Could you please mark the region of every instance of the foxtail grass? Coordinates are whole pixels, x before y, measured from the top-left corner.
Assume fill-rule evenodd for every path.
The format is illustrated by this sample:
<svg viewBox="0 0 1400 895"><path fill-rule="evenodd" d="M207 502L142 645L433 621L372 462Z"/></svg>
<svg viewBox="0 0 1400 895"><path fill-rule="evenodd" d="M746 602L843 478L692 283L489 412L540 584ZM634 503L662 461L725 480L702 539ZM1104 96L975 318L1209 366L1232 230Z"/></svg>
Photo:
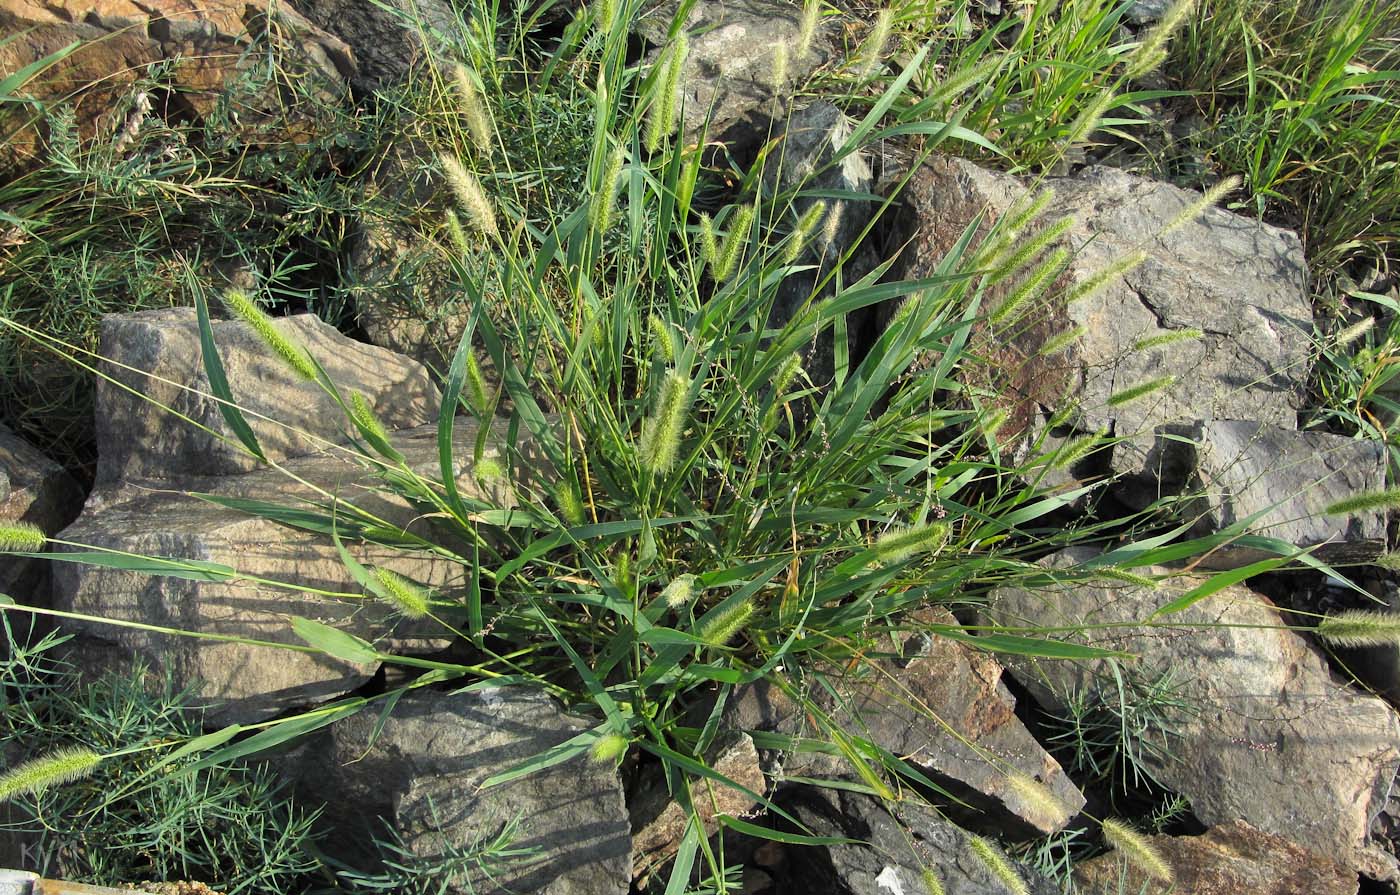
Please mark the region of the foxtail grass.
<svg viewBox="0 0 1400 895"><path fill-rule="evenodd" d="M411 619L421 619L429 613L430 603L427 589L417 582L393 570L382 567L375 567L372 573L379 584L388 603L404 616Z"/></svg>
<svg viewBox="0 0 1400 895"><path fill-rule="evenodd" d="M51 786L72 782L91 775L104 758L87 747L72 747L56 751L48 755L22 763L0 774L0 804L18 796L36 794Z"/></svg>
<svg viewBox="0 0 1400 895"><path fill-rule="evenodd" d="M248 293L240 289L231 289L223 294L223 301L228 310L248 324L259 338L301 378L312 381L317 377L316 368L306 351L281 332L271 318L262 311Z"/></svg>
<svg viewBox="0 0 1400 895"><path fill-rule="evenodd" d="M1359 647L1382 646L1400 644L1400 614L1366 610L1348 610L1320 620L1314 630L1315 635L1331 645L1341 647Z"/></svg>
<svg viewBox="0 0 1400 895"><path fill-rule="evenodd" d="M1152 878L1168 883L1172 882L1174 876L1171 866L1157 848L1144 836L1126 823L1115 819L1107 819L1101 822L1100 828L1106 842L1114 848L1128 863Z"/></svg>
<svg viewBox="0 0 1400 895"><path fill-rule="evenodd" d="M32 553L42 551L47 541L47 536L38 526L24 522L0 523L0 554L11 553Z"/></svg>

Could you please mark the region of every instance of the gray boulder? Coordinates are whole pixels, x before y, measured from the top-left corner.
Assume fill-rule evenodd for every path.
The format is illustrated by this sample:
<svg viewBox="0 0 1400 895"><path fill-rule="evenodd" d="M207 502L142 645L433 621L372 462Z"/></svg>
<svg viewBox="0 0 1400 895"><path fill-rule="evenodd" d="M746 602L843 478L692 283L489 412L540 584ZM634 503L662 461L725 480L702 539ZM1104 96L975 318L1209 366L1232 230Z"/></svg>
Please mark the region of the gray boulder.
<svg viewBox="0 0 1400 895"><path fill-rule="evenodd" d="M1174 870L1175 885L1149 878L1112 852L1076 865L1074 881L1082 895L1117 895L1125 891L1149 895L1165 895L1169 892L1197 895L1239 895L1243 893L1267 893L1271 895L1356 895L1358 887L1356 872L1329 857L1309 851L1281 837L1262 832L1241 821L1218 825L1199 836L1150 835L1149 841Z"/></svg>
<svg viewBox="0 0 1400 895"><path fill-rule="evenodd" d="M229 431L203 372L198 324L193 309L180 307L111 316L103 320L101 338L102 372L116 381L99 380L97 395L98 488L121 482L172 480L188 476L230 475L258 468L260 462L245 453ZM344 413L318 385L298 377L242 320L214 321L213 330L234 399L242 407L268 458L276 462L346 441L349 426ZM353 341L310 314L274 320L276 326L315 357L348 400L352 392L362 392L386 428L393 429L425 424L436 419L439 395L422 365L389 351ZM194 422L176 419L171 410Z"/></svg>
<svg viewBox="0 0 1400 895"><path fill-rule="evenodd" d="M468 872L464 878L443 881L446 893L570 895L626 895L630 881L631 842L621 783L613 766L577 758L483 790L484 781L560 744L593 726L591 721L564 714L549 696L516 688L473 693L413 692L399 700L378 731L379 712L370 709L338 722L300 749L295 772L302 797L326 806L321 820L329 833L327 852L355 867L371 869L379 857L371 842L394 833L415 857L429 860L489 842L514 825L508 847L519 853Z"/></svg>
<svg viewBox="0 0 1400 895"><path fill-rule="evenodd" d="M1196 520L1195 535L1208 535L1262 512L1249 532L1281 540L1297 548L1315 548L1315 556L1332 563L1369 562L1386 549L1386 524L1383 512L1368 512L1329 517L1324 510L1335 502L1359 494L1384 489L1387 458L1381 443L1249 421L1217 421L1161 426L1151 439L1137 438L1114 446L1112 466L1126 477L1115 490L1130 506L1140 509L1163 497L1185 497L1184 515ZM1206 568L1233 568L1278 554L1231 544L1208 555L1202 564Z"/></svg>
<svg viewBox="0 0 1400 895"><path fill-rule="evenodd" d="M1166 748L1143 751L1150 771L1162 785L1189 798L1195 815L1209 825L1241 820L1357 869L1376 858L1367 841L1371 818L1382 809L1400 763L1400 719L1385 702L1347 687L1331 673L1323 657L1302 635L1283 629L1279 612L1266 598L1234 585L1161 620L1181 628L1143 627L1136 624L1204 580L1183 575L1166 580L1155 590L1114 582L1067 579L1063 585L1032 591L1007 586L994 591L984 613L984 623L1032 627L1087 626L1059 637L1131 654L1122 672L1154 680L1170 675L1178 705L1167 705L1149 735ZM1063 714L1072 695L1118 698L1108 661L1009 660L1008 668L1046 709ZM1096 557L1092 550L1074 548L1046 559L1046 567L1066 572ZM1172 574L1167 568L1136 569L1151 576Z"/></svg>
<svg viewBox="0 0 1400 895"><path fill-rule="evenodd" d="M906 645L904 658L874 660L866 675L838 680L839 705L820 692L812 695L840 728L854 732L906 760L978 811L982 822L990 815L1006 833L1031 837L1059 831L1085 805L1085 799L1055 760L1044 750L1015 715L1015 699L1001 682L1002 668L992 657L935 634L913 636ZM827 740L821 731L808 729L805 712L776 687L761 682L738 688L728 702L723 722L732 729L769 732ZM780 776L839 777L854 773L842 757L819 751L796 751L778 756ZM957 624L947 610L930 610L911 620L914 624ZM1034 781L1047 798L1041 798L1013 778Z"/></svg>
<svg viewBox="0 0 1400 895"><path fill-rule="evenodd" d="M690 142L706 132L708 139L726 142L733 151L742 152L763 141L764 135L774 118L786 113L785 105L774 101L793 84L800 84L826 57L820 41L816 41L808 54L800 56L801 7L781 0L704 0L694 3L684 26L689 38L689 52L681 77L683 138ZM677 0L665 0L642 14L635 27L638 34L654 45L663 46L680 4ZM787 54L787 75L778 91L774 89L775 52L782 46Z"/></svg>
<svg viewBox="0 0 1400 895"><path fill-rule="evenodd" d="M55 534L74 518L81 509L83 498L82 488L63 468L0 423L0 523L22 522L36 525L48 535ZM23 603L45 607L49 606L48 577L43 564L10 556L0 555L0 591Z"/></svg>
<svg viewBox="0 0 1400 895"><path fill-rule="evenodd" d="M972 355L984 360L964 373L972 385L983 389L1010 414L1001 436L1010 445L1042 431L1045 418L1060 415L1065 426L1084 433L1102 430L1120 437L1152 432L1158 425L1201 419L1251 419L1293 429L1303 396L1310 349L1311 309L1300 242L1294 234L1216 208L1164 232L1198 194L1102 167L1045 182L1056 194L1045 216L1022 235L1024 241L1063 215L1075 222L1058 244L1073 251L1073 261L1048 298L1004 332L983 324L971 336ZM936 158L914 173L902 197L909 242L895 271L903 278L928 277L967 227L980 218L973 246L980 244L993 223L1027 195L1022 181L955 158ZM1096 295L1065 305L1063 292L1140 248L1147 259L1130 272L1112 277ZM1109 405L1108 398L1165 376L1176 376L1174 384L1138 400ZM988 288L982 306L993 310L1015 286L1010 279ZM1184 329L1202 329L1203 337L1153 346L1150 341ZM1044 352L1052 340L1078 326L1084 333L1053 354Z"/></svg>
<svg viewBox="0 0 1400 895"><path fill-rule="evenodd" d="M788 846L773 872L786 886L778 891L829 893L833 895L932 895L940 891L949 895L1003 895L1010 890L973 848L970 835L942 818L936 811L910 797L891 810L870 796L848 791L801 787L783 805L815 835L846 837L854 841L820 848ZM1007 858L995 844L986 845L1033 895L1054 895L1059 889L1026 867ZM931 874L941 888L933 890L925 880Z"/></svg>
<svg viewBox="0 0 1400 895"><path fill-rule="evenodd" d="M131 486L96 494L81 517L61 534L64 540L131 553L216 563L235 568L240 577L193 580L79 563L54 564L56 607L106 620L174 628L205 636L189 637L97 622L71 622L72 627L144 656L157 666L172 669L179 685L197 686L218 721L240 723L258 720L351 690L368 680L378 667L313 653L212 638L240 638L301 647L289 621L295 615L328 624L396 653L440 650L447 642L443 628L430 620L408 623L374 598L364 598L328 536L290 527L197 497L201 493L304 509L341 497L395 525L427 533L417 510L374 489L375 475L345 455L327 453L284 461L285 473L269 468L234 476L182 478L174 491ZM351 536L348 521L341 537L359 562L390 568L450 597L464 586L468 570L461 564L436 555L367 545ZM396 432L392 440L411 467L428 476L437 477L436 427ZM456 433L457 453L463 472L475 441L476 426L462 420ZM468 475L460 475L459 487L465 495L485 496L487 492ZM344 597L272 586L275 580Z"/></svg>

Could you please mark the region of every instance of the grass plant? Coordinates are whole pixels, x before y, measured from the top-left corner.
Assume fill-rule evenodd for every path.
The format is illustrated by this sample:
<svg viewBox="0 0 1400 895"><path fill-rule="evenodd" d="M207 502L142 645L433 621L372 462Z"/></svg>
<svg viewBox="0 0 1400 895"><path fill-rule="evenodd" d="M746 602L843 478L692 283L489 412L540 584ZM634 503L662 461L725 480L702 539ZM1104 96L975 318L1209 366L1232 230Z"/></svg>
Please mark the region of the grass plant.
<svg viewBox="0 0 1400 895"><path fill-rule="evenodd" d="M218 770L222 798L254 798L267 814L214 841L225 858L258 856L220 874L249 890L302 872L306 823L235 759L270 748L418 686L538 686L593 722L588 732L488 779L494 787L575 757L658 773L691 817L664 891L738 891L722 837L708 837L697 803L706 784L735 785L703 763L735 689L761 681L796 700L815 728L788 748L841 754L862 790L889 799L946 797L912 764L833 720L810 694L835 687L837 676L887 656L914 608L970 605L998 585L1036 587L1077 578L1145 583L1135 569L1188 557L1240 536L1238 529L1191 542L1171 542L1154 516L1064 519L1092 487L1049 487L1045 476L1105 445L1106 435L1083 435L1055 449L1033 441L1023 460L1002 453L995 415L967 380L974 327L1013 324L1051 299L1072 302L1143 259L1129 254L1065 295L1053 290L1068 257L1044 242L1016 243L1017 214L977 244L973 225L927 278L891 283L850 263L860 248L872 249L899 192L881 199L859 245L814 260L800 245L838 227L841 204L870 198L824 190L814 206L808 182L783 187L758 172L717 171L700 141L678 132L680 39L648 66L628 55L636 3L617 0L578 12L549 45L536 42L531 11L475 6L456 43L348 127L355 174L375 172L400 147L413 170L447 186L421 204L384 190L360 201L346 194L346 172L272 175L273 167L209 154L162 154L180 135L153 126L134 150L65 142L61 109L55 162L0 187L1 204L26 221L24 244L7 250L0 360L21 367L46 346L89 358L94 316L108 308L194 301L206 341L214 342L204 290L180 291L210 251L272 271L248 294L228 289L225 304L264 335L273 351L335 397L359 438L342 452L374 477L376 494L416 508L430 536L392 529L357 501L330 497L297 507L242 507L335 538L360 589L409 617L434 619L459 640L465 659L404 658L308 618L288 620L303 649L423 674L386 694L352 697L250 729L138 726L98 743L79 725L45 727L105 756L94 777L112 790L186 799L140 809L178 817L196 801L180 784L131 788L161 767L177 782ZM1143 104L1170 96L1138 82L1182 53L1174 33L1207 40L1192 15L1124 42L1121 2L1033 3L979 31L966 3L901 4L874 18L849 64L824 71L808 89L839 94L853 125L833 161L898 137L916 156L954 148L1023 172L1051 172L1098 139L1133 139ZM444 363L436 471L408 467L360 394L344 395L302 348L281 342L264 309L328 300L296 277L299 257L344 248L337 216L351 211L405 225L423 259L405 277L431 279L435 303L462 315L464 329ZM1154 721L1173 701L1166 681L1124 690L1116 705L1078 705L1064 736L1080 771L1125 787L1142 784ZM420 865L401 853L387 875L343 874L343 885L364 891L435 891L443 879L475 881L513 854L508 836ZM360 541L458 562L471 586L460 600L444 599L403 575L357 565L343 545ZM1115 657L1044 630L976 629L950 623L921 631L989 650L1056 659ZM462 414L509 438L470 445L475 476L506 485L475 497L457 485L453 423ZM191 561L88 553L73 557L141 571L233 582L240 573ZM237 444L261 454L213 351L202 358ZM846 350L851 314L899 302L897 319L859 355ZM1034 561L1062 547L1086 543L1109 551L1094 567L1049 573ZM1264 210L1297 168L1260 159L1246 183ZM106 880L179 871L195 846L185 843L159 869L94 864L81 872ZM211 251L195 235L246 212L255 234ZM720 814L728 832L812 845L811 837ZM1026 884L987 842L976 839L989 873L1015 892ZM113 803L82 781L37 794L87 792L95 830ZM32 532L0 531L3 550L41 556ZM773 314L782 288L811 283L788 317ZM837 345L819 380L805 369L811 346ZM1167 382L1128 383L1111 401L1140 400ZM79 220L61 212L66 198L113 215ZM1022 225L1046 212L1050 192L1022 209ZM995 309L982 305L989 288L1016 284ZM34 383L14 382L16 402L42 393ZM252 581L251 586L306 588L300 581ZM765 798L758 811L792 819ZM79 283L58 300L44 290ZM149 697L176 706L183 693Z"/></svg>

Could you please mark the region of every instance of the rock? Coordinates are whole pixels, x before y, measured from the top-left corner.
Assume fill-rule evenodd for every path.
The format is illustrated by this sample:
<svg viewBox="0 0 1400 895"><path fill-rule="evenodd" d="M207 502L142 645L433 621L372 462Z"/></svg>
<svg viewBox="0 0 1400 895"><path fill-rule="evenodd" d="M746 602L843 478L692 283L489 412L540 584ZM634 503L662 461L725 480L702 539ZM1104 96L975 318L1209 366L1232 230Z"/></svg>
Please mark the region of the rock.
<svg viewBox="0 0 1400 895"><path fill-rule="evenodd" d="M97 398L98 487L120 482L155 481L246 472L262 465L243 451L226 427L216 399L184 388L207 392L195 310L178 307L110 316L103 320L101 336L102 371L121 384L99 380ZM279 461L345 442L349 425L342 409L316 384L302 379L242 321L214 321L214 335L234 398L244 410L268 459ZM436 419L440 398L424 367L394 353L350 340L310 314L278 319L275 325L315 357L348 400L353 391L362 393L387 429L423 425ZM163 404L223 437L219 437L176 418L152 401Z"/></svg>
<svg viewBox="0 0 1400 895"><path fill-rule="evenodd" d="M1135 26L1144 26L1154 24L1164 16L1169 6L1169 0L1135 0L1128 7L1124 15L1124 21Z"/></svg>
<svg viewBox="0 0 1400 895"><path fill-rule="evenodd" d="M632 878L643 880L664 865L677 851L691 818L682 806L668 794L664 781L659 775L628 801L632 832ZM725 777L755 793L763 794L765 780L752 738L742 733L731 733L718 738L706 755L706 765ZM717 827L716 815L742 816L754 806L755 800L740 790L714 781L700 779L692 782L694 801L708 832L713 833Z"/></svg>
<svg viewBox="0 0 1400 895"><path fill-rule="evenodd" d="M1042 411L1078 431L1125 436L1152 432L1158 425L1202 419L1253 420L1295 429L1309 362L1311 317L1301 245L1294 234L1215 208L1165 234L1164 229L1198 198L1198 194L1098 166L1071 177L1047 180L1056 195L1042 219L1022 240L1064 215L1075 221L1061 243L1075 255L1050 296L1004 333L984 323L975 329L970 352L987 360L969 372L970 384L996 396L1009 415L1002 437L1008 444L1043 427ZM970 223L985 211L975 242L1027 192L1019 180L952 158L937 158L915 172L901 198L909 244L895 272L904 279L929 276ZM1112 278L1099 293L1066 306L1062 290L1083 281L1140 247L1147 259L1130 272ZM1176 382L1141 399L1110 407L1109 397L1171 374ZM1204 337L1136 349L1138 343L1190 328L1202 329ZM994 310L1015 284L1005 280L987 289L983 306ZM1042 353L1052 340L1078 326L1084 334L1053 355Z"/></svg>
<svg viewBox="0 0 1400 895"><path fill-rule="evenodd" d="M973 850L970 835L940 817L936 811L910 800L899 804L892 812L871 796L848 791L811 787L801 787L782 803L813 835L846 837L856 841L819 848L789 846L778 870L781 892L822 892L832 895L931 895L923 875L931 872L947 895L1005 895L1009 890ZM1005 857L995 845L989 846L1035 895L1053 895L1059 889L1029 869Z"/></svg>
<svg viewBox="0 0 1400 895"><path fill-rule="evenodd" d="M1287 840L1258 830L1239 820L1213 827L1203 835L1182 837L1155 835L1148 839L1172 867L1175 875L1175 887L1147 877L1131 866L1126 867L1120 855L1109 853L1077 865L1073 878L1083 895L1116 895L1124 891L1152 895L1174 892L1196 895L1357 895L1357 873L1325 856L1310 852ZM1124 872L1128 881L1126 890L1121 880Z"/></svg>
<svg viewBox="0 0 1400 895"><path fill-rule="evenodd" d="M260 584L257 579L279 580L336 593L361 594L330 538L200 499L197 492L304 509L327 493L347 498L389 523L428 533L419 511L368 488L376 484L372 474L342 455L324 454L286 460L284 473L271 468L225 477L188 477L160 491L134 485L97 492L80 518L62 533L64 540L134 553L223 564L235 568L241 577L231 580L190 580L78 563L54 563L56 607L102 619L170 627L205 634L301 645L288 619L296 615L328 624L392 651L420 653L440 649L447 643L443 629L431 620L409 623L375 600L324 596ZM93 622L68 623L76 629L146 656L151 662L174 672L177 686L198 686L199 695L215 705L211 712L221 723L254 721L348 691L367 681L378 667L316 654L168 634ZM464 587L468 572L463 564L437 556L358 543L347 520L340 536L359 561L393 569L448 596ZM437 477L436 426L394 433L393 442L419 474ZM456 435L457 456L464 471L477 435L475 426L461 419ZM470 476L462 475L458 485L464 495L483 497L487 494ZM292 475L325 491L321 494L291 479Z"/></svg>
<svg viewBox="0 0 1400 895"><path fill-rule="evenodd" d="M862 152L851 153L834 166L832 161L853 131L850 122L840 110L827 102L818 102L792 114L785 127L781 144L776 149L779 160L769 186L776 192L795 190L825 190L869 194L875 184L872 172ZM817 283L856 242L874 212L870 202L853 199L825 199L829 214L835 214L840 225L828 233L822 226L797 261L817 268L789 276L780 287L769 317L769 327L778 328L793 320L808 303L827 297L835 290L834 282L814 296ZM831 382L836 368L830 329L808 348L803 363L807 376L818 385ZM873 264L854 259L844 268L844 282L854 282ZM819 200L800 197L793 202L790 227Z"/></svg>
<svg viewBox="0 0 1400 895"><path fill-rule="evenodd" d="M688 143L705 134L708 141L726 142L731 152L742 154L761 142L775 114L785 113L780 103L775 111L774 69L779 46L787 54L787 78L776 94L783 95L792 84L801 84L826 57L818 40L806 55L800 54L800 7L780 0L704 0L693 4L684 27L689 37L689 50L681 78L683 135ZM637 23L636 33L653 45L664 48L673 19L681 5L679 0L665 0L644 13ZM653 62L661 56L659 50L651 55Z"/></svg>
<svg viewBox="0 0 1400 895"><path fill-rule="evenodd" d="M153 113L201 120L219 111L235 123L241 138L258 143L301 142L329 127L332 118L305 97L310 94L335 103L354 69L353 55L344 43L312 24L287 4L279 4L272 21L261 4L202 5L184 0L52 0L0 0L0 33L20 36L0 48L0 71L13 72L78 40L78 49L28 83L23 92L48 102L73 97L79 138L86 141L103 134L116 138L129 123L126 92L155 65L167 65L161 98ZM28 126L0 144L0 171L32 160L41 143L38 131ZM281 78L294 79L305 93L284 92L285 82L260 76L258 69L272 54ZM129 113L142 117L134 105Z"/></svg>
<svg viewBox="0 0 1400 895"><path fill-rule="evenodd" d="M1368 512L1329 517L1324 510L1337 501L1363 493L1384 490L1387 457L1381 443L1248 421L1200 421L1160 427L1152 439L1134 439L1114 446L1112 466L1127 477L1115 490L1129 506L1140 510L1163 496L1189 497L1183 516L1197 520L1192 536L1210 535L1257 513L1263 514L1249 529L1251 533L1276 538L1299 548L1316 548L1314 555L1328 563L1368 563L1386 550L1386 524L1383 512ZM1205 557L1204 568L1232 568L1278 554L1232 544Z"/></svg>
<svg viewBox="0 0 1400 895"><path fill-rule="evenodd" d="M374 731L379 714L373 707L336 723L299 750L298 787L305 798L326 806L321 820L333 835L322 846L333 856L357 868L372 869L378 858L371 839L385 839L390 827L413 854L428 860L495 839L510 823L519 825L508 847L525 853L467 873L467 879L443 880L443 893L573 895L625 895L629 889L631 844L622 787L614 768L579 757L489 789L480 788L486 780L587 730L594 722L567 715L547 696L517 687L471 693L412 692L398 701L379 732Z"/></svg>
<svg viewBox="0 0 1400 895"><path fill-rule="evenodd" d="M23 522L35 525L49 535L55 534L76 517L83 503L82 487L64 470L0 423L0 523ZM48 573L45 564L0 554L0 592L24 603L47 608L50 603L48 591Z"/></svg>
<svg viewBox="0 0 1400 895"><path fill-rule="evenodd" d="M903 660L877 659L866 676L839 681L840 705L814 694L839 727L857 734L900 756L982 814L977 820L985 824L990 814L1004 834L1034 836L1057 832L1085 805L1085 799L1058 764L1036 741L1014 714L1015 699L1001 682L1002 668L992 657L935 634L911 638ZM820 732L806 729L805 715L776 687L761 682L740 687L731 696L722 723L734 729L829 739ZM821 752L796 752L782 756L782 776L842 776L852 772L842 757ZM1012 782L1012 774L1031 779L1042 787L1049 798L1037 800ZM946 610L927 610L915 622L919 624L957 624Z"/></svg>
<svg viewBox="0 0 1400 895"><path fill-rule="evenodd" d="M1165 619L1183 629L1146 628L1133 625L1203 581L1180 575L1151 590L1115 582L1073 581L1035 592L1009 587L994 591L984 615L987 623L1035 627L1097 625L1065 639L1123 651L1136 657L1123 671L1150 681L1171 674L1176 705L1162 705L1160 723L1148 733L1165 748L1143 750L1148 769L1162 785L1189 798L1195 817L1210 825L1240 820L1355 867L1362 861L1371 818L1381 809L1400 765L1400 720L1384 701L1349 689L1332 675L1320 653L1301 635L1281 628L1279 611L1267 599L1239 586L1230 586ZM1071 693L1119 699L1106 659L1085 662L1016 659L1007 666L1043 707L1062 714ZM1048 567L1066 571L1096 557L1092 549L1065 550L1041 562ZM1140 574L1167 575L1170 569L1135 569Z"/></svg>
<svg viewBox="0 0 1400 895"><path fill-rule="evenodd" d="M351 83L357 91L367 94L403 82L414 67L430 60L437 45L429 45L435 35L452 35L461 31L461 16L447 0L391 0L382 4L357 0L296 0L306 17L320 27L334 34L353 50L358 66Z"/></svg>

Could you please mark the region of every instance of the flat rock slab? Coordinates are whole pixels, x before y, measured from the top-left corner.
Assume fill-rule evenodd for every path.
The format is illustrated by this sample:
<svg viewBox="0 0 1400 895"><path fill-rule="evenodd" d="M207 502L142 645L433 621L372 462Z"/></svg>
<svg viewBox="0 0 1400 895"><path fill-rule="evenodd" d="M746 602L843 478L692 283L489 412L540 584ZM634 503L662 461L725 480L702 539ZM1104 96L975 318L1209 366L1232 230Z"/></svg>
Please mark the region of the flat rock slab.
<svg viewBox="0 0 1400 895"><path fill-rule="evenodd" d="M838 726L851 731L904 758L977 809L996 818L1008 832L1035 837L1060 830L1083 806L1086 800L1053 757L1045 751L1015 715L1015 700L1001 681L1002 667L990 656L934 634L908 647L905 660L876 660L863 677L835 681L841 698L840 706L818 698ZM806 729L805 714L785 695L772 685L758 684L737 688L726 708L724 723L736 729L771 731L826 740L820 731ZM798 752L782 756L782 772L789 776L838 776L853 773L842 757L822 753ZM1012 785L1011 775L1020 775L1041 785L1053 802L1028 800L1025 791ZM956 624L947 610L931 610L921 617L927 623Z"/></svg>
<svg viewBox="0 0 1400 895"><path fill-rule="evenodd" d="M101 336L102 371L117 382L99 380L97 396L98 485L241 473L258 468L260 463L236 445L204 376L198 324L193 308L176 308L109 316L103 320ZM241 320L214 321L213 331L234 400L241 406L268 459L276 461L311 453L327 445L346 442L348 423L344 412L319 385L302 379ZM436 419L440 396L423 365L395 353L351 340L310 314L277 319L273 324L318 361L349 402L351 392L361 392L388 430L427 424ZM153 400L185 416L198 425L177 418Z"/></svg>
<svg viewBox="0 0 1400 895"><path fill-rule="evenodd" d="M931 874L946 895L1004 895L1009 891L971 847L971 836L927 807L908 800L891 810L872 797L854 792L803 787L782 804L815 835L847 837L854 841L823 848L787 846L772 872L784 885L778 891L824 893L831 895L927 895L931 889L924 880ZM1021 880L1031 895L1054 895L1059 891L1052 883L1010 859L993 844L992 848Z"/></svg>
<svg viewBox="0 0 1400 895"><path fill-rule="evenodd" d="M1187 797L1197 818L1213 826L1239 820L1355 867L1362 865L1372 816L1380 812L1400 766L1400 720L1384 701L1349 688L1332 674L1322 656L1302 635L1281 628L1280 612L1265 598L1241 586L1231 586L1165 619L1182 628L1142 627L1134 624L1202 582L1200 578L1176 577L1151 590L1139 586L1081 580L1034 591L1003 587L993 593L984 614L986 623L1035 627L1105 625L1059 636L1065 639L1134 654L1134 660L1123 660L1124 672L1155 681L1170 673L1181 707L1164 706L1161 723L1147 735L1166 744L1163 755L1146 754L1150 770L1162 785ZM1007 667L1046 709L1062 713L1071 694L1118 699L1108 660L1066 661L1010 659ZM1077 549L1056 554L1041 563L1063 573L1094 558L1093 550ZM1134 570L1148 575L1169 575L1171 570L1154 567Z"/></svg>
<svg viewBox="0 0 1400 895"><path fill-rule="evenodd" d="M1384 490L1387 457L1381 443L1251 421L1215 420L1160 427L1152 437L1115 445L1113 464L1125 477L1114 489L1129 505L1140 510L1159 498L1183 496L1190 500L1182 511L1185 518L1197 520L1193 535L1208 535L1260 513L1249 532L1278 539L1299 548L1316 548L1313 555L1332 563L1369 562L1386 549L1386 524L1383 512L1363 512L1329 516L1324 510L1335 502L1364 493ZM1204 568L1233 568L1275 555L1233 544L1204 558Z"/></svg>
<svg viewBox="0 0 1400 895"><path fill-rule="evenodd" d="M107 619L301 646L289 624L290 615L327 623L395 651L428 651L445 646L444 631L432 620L409 624L372 598L335 598L275 587L253 579L280 581L337 593L361 593L328 536L289 527L196 497L198 493L268 502L287 507L324 497L287 477L293 475L394 524L408 525L417 511L372 489L373 475L341 453L329 453L285 461L286 474L270 468L233 476L184 479L179 490L154 490L136 486L96 493L81 517L61 534L66 541L135 553L224 564L247 576L231 580L197 581L76 563L54 563L56 607ZM90 622L74 622L74 627L139 653L174 672L178 685L200 684L199 694L215 704L214 715L223 722L251 722L352 689L367 681L377 668L311 653L180 636ZM388 567L448 595L465 585L465 565L440 557L346 541L359 562ZM437 478L436 426L394 433L393 442L411 466L430 478ZM464 468L475 440L476 426L460 420L456 435L457 455ZM460 492L478 497L486 494L470 476L459 476Z"/></svg>
<svg viewBox="0 0 1400 895"><path fill-rule="evenodd" d="M612 764L589 762L582 756L485 790L483 782L587 730L595 723L565 714L550 697L518 688L449 695L422 690L402 697L377 732L378 712L371 708L338 722L298 751L295 772L302 797L326 806L321 822L333 835L326 846L350 865L371 870L378 856L371 840L385 838L391 828L413 854L427 859L494 839L510 824L518 825L509 846L524 853L490 868L489 878L478 870L462 880L444 881L446 894L626 895L631 879L631 840L621 782Z"/></svg>
<svg viewBox="0 0 1400 895"><path fill-rule="evenodd" d="M1148 837L1152 845L1170 864L1176 877L1174 886L1149 878L1135 868L1126 865L1120 856L1112 852L1077 865L1073 879L1083 895L1117 895L1125 891L1147 895L1166 895L1170 892L1206 895L1357 895L1358 882L1356 873L1328 857L1310 852L1283 838L1260 831L1239 820L1212 828L1201 836L1185 837L1158 835Z"/></svg>
<svg viewBox="0 0 1400 895"><path fill-rule="evenodd" d="M1311 312L1301 243L1294 234L1214 207L1166 232L1200 194L1102 167L1092 167L1071 177L1045 181L1055 194L1044 216L1021 236L1024 241L1064 215L1075 222L1058 244L1075 253L1056 290L1072 288L1136 249L1147 253L1143 264L1110 280L1097 294L1068 305L1053 296L1004 332L981 325L973 336L973 349L988 362L968 373L998 398L1010 415L1005 438L1036 431L1041 412L1067 411L1066 423L1079 430L1124 436L1151 432L1160 424L1206 418L1255 420L1294 429L1305 390L1310 350ZM910 242L898 269L903 278L929 276L968 226L981 217L975 247L994 223L1028 194L1020 179L940 156L915 172L901 197ZM1176 383L1139 400L1109 407L1110 396L1170 374ZM1203 338L1139 349L1138 343L1190 327L1203 330ZM983 302L990 311L1016 286L1010 278L988 289ZM1042 352L1052 339L1078 326L1083 334L1053 355Z"/></svg>

